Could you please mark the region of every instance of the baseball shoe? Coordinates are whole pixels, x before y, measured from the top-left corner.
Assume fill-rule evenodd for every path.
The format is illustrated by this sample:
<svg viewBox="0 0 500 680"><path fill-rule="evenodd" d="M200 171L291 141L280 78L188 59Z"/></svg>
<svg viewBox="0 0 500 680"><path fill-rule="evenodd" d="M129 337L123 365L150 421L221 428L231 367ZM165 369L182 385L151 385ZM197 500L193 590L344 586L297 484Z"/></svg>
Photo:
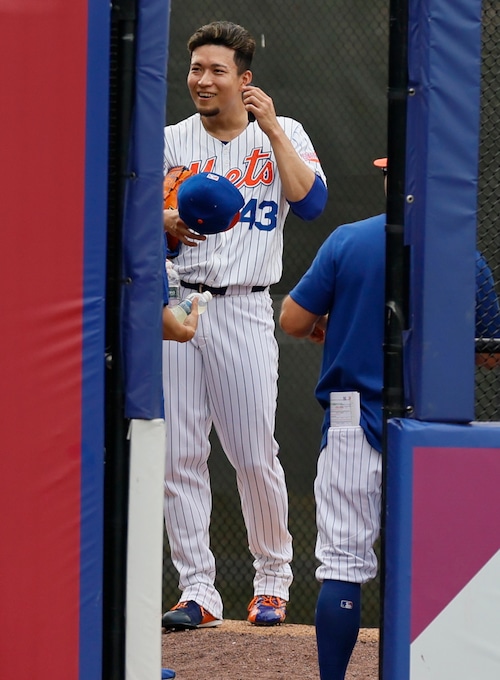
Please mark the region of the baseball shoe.
<svg viewBox="0 0 500 680"><path fill-rule="evenodd" d="M194 601L190 600L180 602L162 616L162 626L166 629L172 631L179 630L214 627L221 625L223 621L216 618Z"/></svg>
<svg viewBox="0 0 500 680"><path fill-rule="evenodd" d="M162 680L169 680L175 678L176 676L175 672L173 670L166 668L162 668L161 679Z"/></svg>
<svg viewBox="0 0 500 680"><path fill-rule="evenodd" d="M254 597L248 605L249 614L247 620L254 625L271 626L280 624L285 620L286 614L286 601L280 597L272 596L260 595Z"/></svg>

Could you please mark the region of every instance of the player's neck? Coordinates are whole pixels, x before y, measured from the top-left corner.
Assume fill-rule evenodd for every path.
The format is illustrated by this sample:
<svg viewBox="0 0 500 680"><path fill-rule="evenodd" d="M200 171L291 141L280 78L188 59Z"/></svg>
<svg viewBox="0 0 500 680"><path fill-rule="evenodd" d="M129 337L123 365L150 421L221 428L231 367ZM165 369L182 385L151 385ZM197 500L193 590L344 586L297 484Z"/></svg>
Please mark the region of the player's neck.
<svg viewBox="0 0 500 680"><path fill-rule="evenodd" d="M215 116L201 116L202 123L206 131L212 136L222 141L230 141L239 136L248 125L248 116L247 112L244 108L231 115L220 113Z"/></svg>

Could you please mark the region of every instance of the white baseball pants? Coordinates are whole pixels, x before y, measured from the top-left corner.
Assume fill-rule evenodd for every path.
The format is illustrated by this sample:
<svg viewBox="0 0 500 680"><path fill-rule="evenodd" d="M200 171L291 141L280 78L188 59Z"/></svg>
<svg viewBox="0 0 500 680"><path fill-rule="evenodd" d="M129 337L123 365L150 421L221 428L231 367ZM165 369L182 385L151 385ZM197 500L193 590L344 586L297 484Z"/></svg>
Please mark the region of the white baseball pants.
<svg viewBox="0 0 500 680"><path fill-rule="evenodd" d="M216 570L214 557L209 546L209 530L212 501L207 461L210 453L209 434L213 423L224 451L235 470L250 550L254 558L254 594L276 595L287 600L291 581L292 540L287 528L288 502L284 473L278 458L278 445L274 438L278 367L278 348L274 333L272 302L268 291L239 295L214 296L201 316L195 338L189 343L164 342L163 365L166 426L165 518L172 560L178 572L182 600L194 600L217 618L222 618L222 600L214 585Z"/></svg>
<svg viewBox="0 0 500 680"><path fill-rule="evenodd" d="M316 556L321 563L315 572L318 581L337 580L362 584L374 578L377 572L377 560L373 547L380 531L382 468L382 455L368 443L362 427L329 427L327 446L320 453L314 487L316 506L317 533Z"/></svg>

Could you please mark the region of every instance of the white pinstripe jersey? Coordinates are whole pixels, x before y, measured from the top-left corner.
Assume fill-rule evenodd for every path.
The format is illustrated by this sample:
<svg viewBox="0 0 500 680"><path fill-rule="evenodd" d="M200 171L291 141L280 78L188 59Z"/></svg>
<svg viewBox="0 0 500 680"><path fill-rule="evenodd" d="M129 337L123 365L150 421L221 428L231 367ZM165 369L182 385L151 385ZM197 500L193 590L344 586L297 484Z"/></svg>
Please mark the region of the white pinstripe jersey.
<svg viewBox="0 0 500 680"><path fill-rule="evenodd" d="M240 135L228 143L224 143L205 132L199 113L178 123L165 128L164 174L172 167L183 164L196 172L214 172L229 178L241 192L245 201L238 224L232 230L209 236L195 247L182 246L175 263L182 280L218 287L230 285L265 286L276 283L282 276L283 229L289 206L284 196L275 158L270 141L256 122L250 123ZM309 137L300 123L290 118L278 117L279 122L299 155L308 166L326 182L326 178Z"/></svg>

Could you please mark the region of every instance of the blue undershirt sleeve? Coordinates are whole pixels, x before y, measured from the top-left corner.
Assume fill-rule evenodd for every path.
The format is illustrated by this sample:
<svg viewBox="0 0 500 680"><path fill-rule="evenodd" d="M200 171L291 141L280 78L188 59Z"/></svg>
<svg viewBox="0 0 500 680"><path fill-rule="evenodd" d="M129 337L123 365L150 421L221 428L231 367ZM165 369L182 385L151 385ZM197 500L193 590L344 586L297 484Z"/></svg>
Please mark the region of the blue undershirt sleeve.
<svg viewBox="0 0 500 680"><path fill-rule="evenodd" d="M290 208L295 215L304 220L309 221L319 217L325 208L328 196L327 187L319 175L315 175L315 180L308 194L302 200L293 202L289 201Z"/></svg>

